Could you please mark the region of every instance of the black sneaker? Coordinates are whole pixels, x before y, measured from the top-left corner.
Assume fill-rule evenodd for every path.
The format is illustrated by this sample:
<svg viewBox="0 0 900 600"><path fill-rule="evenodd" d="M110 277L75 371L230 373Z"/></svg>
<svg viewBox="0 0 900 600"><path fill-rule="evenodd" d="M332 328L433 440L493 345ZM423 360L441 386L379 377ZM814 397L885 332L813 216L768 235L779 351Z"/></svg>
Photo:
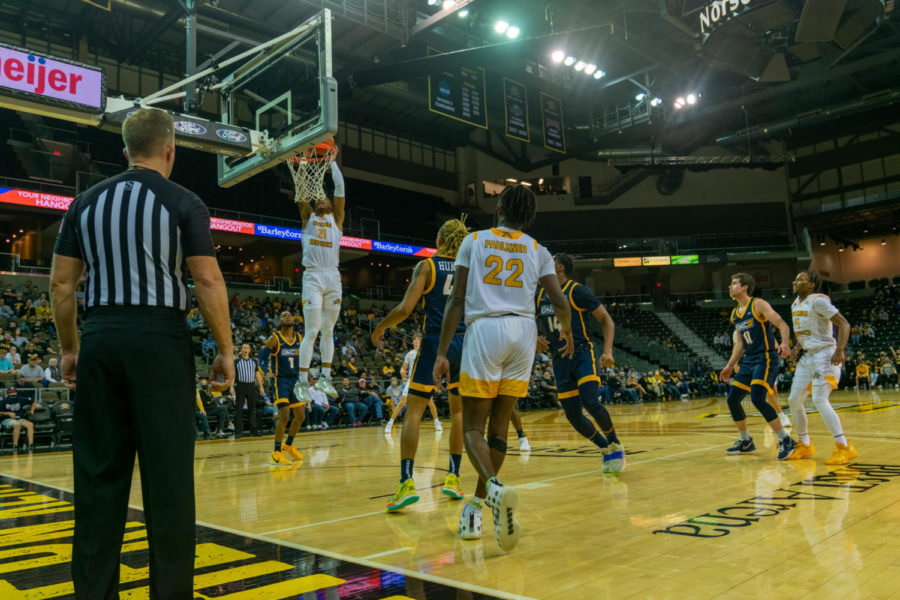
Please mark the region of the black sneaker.
<svg viewBox="0 0 900 600"><path fill-rule="evenodd" d="M794 454L797 443L789 436L781 441L779 445L779 450L777 456L778 460L786 460Z"/></svg>
<svg viewBox="0 0 900 600"><path fill-rule="evenodd" d="M747 440L737 439L732 446L726 449L726 454L733 455L752 452L756 450L755 444L753 442L752 438Z"/></svg>

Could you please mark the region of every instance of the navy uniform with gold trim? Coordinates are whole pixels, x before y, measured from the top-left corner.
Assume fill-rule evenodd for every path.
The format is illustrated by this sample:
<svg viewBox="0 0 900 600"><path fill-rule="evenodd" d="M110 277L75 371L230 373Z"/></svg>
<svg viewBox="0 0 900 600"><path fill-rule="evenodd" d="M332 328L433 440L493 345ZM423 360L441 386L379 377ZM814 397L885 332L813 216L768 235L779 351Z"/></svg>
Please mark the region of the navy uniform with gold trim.
<svg viewBox="0 0 900 600"><path fill-rule="evenodd" d="M575 351L571 359L558 356L565 344L560 337L552 303L542 287L538 292L536 299L537 308L538 330L549 342L551 351L554 355L553 363L559 400L579 395L578 387L586 382L595 381L599 384L601 379L598 373L597 354L587 328L587 319L602 303L589 288L570 279L563 284L562 291L569 301L572 311L571 325Z"/></svg>
<svg viewBox="0 0 900 600"><path fill-rule="evenodd" d="M430 398L435 390L432 373L437 354L446 301L453 287L453 279L455 272L455 259L451 257L436 255L427 259L432 273L430 285L423 291L422 298L425 316L423 324L423 338L411 371L409 390L422 398ZM454 391L458 388L460 365L463 341L466 328L461 321L448 349L447 356L450 366L450 380L447 384L448 391Z"/></svg>
<svg viewBox="0 0 900 600"><path fill-rule="evenodd" d="M741 340L744 350L739 369L732 379L732 386L749 393L752 385L761 385L770 393L774 393L778 372L779 360L773 326L762 313L757 311L755 298L751 298L747 306L743 307L738 306L733 309L730 320Z"/></svg>
<svg viewBox="0 0 900 600"><path fill-rule="evenodd" d="M284 337L280 331L274 331L274 336L277 344L276 348L272 353L273 357L276 393L275 406L279 407L286 404L291 408L301 406L305 403L298 400L294 394L293 389L298 380L299 372L299 350L302 336L293 332L293 337L289 340Z"/></svg>

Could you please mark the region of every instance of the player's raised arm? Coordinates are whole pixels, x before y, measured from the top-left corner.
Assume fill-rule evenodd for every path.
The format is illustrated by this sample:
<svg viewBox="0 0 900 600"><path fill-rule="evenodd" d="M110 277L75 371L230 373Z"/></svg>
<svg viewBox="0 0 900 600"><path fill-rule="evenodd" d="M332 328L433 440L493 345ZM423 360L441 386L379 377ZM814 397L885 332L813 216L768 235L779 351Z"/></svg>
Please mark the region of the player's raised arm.
<svg viewBox="0 0 900 600"><path fill-rule="evenodd" d="M416 265L411 282L405 293L403 300L396 306L376 326L371 337L373 344L379 348L383 347L381 341L384 335L385 330L402 322L411 314L420 300L424 291L431 281L432 273L429 261L423 260Z"/></svg>
<svg viewBox="0 0 900 600"><path fill-rule="evenodd" d="M309 197L304 196L297 201L301 217L303 227L305 227L309 218L313 214L314 210Z"/></svg>
<svg viewBox="0 0 900 600"><path fill-rule="evenodd" d="M790 354L790 328L784 320L772 307L767 301L760 299L756 299L755 302L760 308L760 313L774 326L778 328L781 336L781 343L778 348L778 350L782 358L787 358Z"/></svg>
<svg viewBox="0 0 900 600"><path fill-rule="evenodd" d="M342 230L345 213L346 196L344 178L336 162L331 162L331 169L332 177L334 184L334 189L332 202L335 222L338 228Z"/></svg>

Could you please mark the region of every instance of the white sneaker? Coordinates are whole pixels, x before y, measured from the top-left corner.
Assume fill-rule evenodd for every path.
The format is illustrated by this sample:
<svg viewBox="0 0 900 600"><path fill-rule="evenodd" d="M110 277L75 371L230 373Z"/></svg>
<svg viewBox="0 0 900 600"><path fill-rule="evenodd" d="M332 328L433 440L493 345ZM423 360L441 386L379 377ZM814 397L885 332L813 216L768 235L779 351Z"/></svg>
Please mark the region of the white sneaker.
<svg viewBox="0 0 900 600"><path fill-rule="evenodd" d="M788 427L792 427L792 424L789 417L788 417L786 413L782 412L780 414L780 421L783 427L788 428Z"/></svg>
<svg viewBox="0 0 900 600"><path fill-rule="evenodd" d="M495 538L500 548L505 551L511 550L518 542L521 532L521 527L513 514L518 502L518 493L515 488L498 483L495 479L488 487L487 505L491 508L493 513Z"/></svg>
<svg viewBox="0 0 900 600"><path fill-rule="evenodd" d="M393 422L394 421L390 420L386 423L384 430L385 435L386 434L390 434L392 431Z"/></svg>
<svg viewBox="0 0 900 600"><path fill-rule="evenodd" d="M531 447L527 437L523 437L518 440L520 452L531 452Z"/></svg>
<svg viewBox="0 0 900 600"><path fill-rule="evenodd" d="M305 402L308 406L311 402L311 398L309 394L309 382L300 380L295 385L293 390L295 397L298 402Z"/></svg>
<svg viewBox="0 0 900 600"><path fill-rule="evenodd" d="M482 536L482 509L473 505L470 500L463 508L458 524L457 531L461 539L468 540L480 539Z"/></svg>
<svg viewBox="0 0 900 600"><path fill-rule="evenodd" d="M434 427L436 431L442 431L443 429L441 422L437 419L435 419L434 422Z"/></svg>
<svg viewBox="0 0 900 600"><path fill-rule="evenodd" d="M334 387L330 377L321 376L315 386L315 388L324 393L328 396L335 399L338 395L338 393Z"/></svg>

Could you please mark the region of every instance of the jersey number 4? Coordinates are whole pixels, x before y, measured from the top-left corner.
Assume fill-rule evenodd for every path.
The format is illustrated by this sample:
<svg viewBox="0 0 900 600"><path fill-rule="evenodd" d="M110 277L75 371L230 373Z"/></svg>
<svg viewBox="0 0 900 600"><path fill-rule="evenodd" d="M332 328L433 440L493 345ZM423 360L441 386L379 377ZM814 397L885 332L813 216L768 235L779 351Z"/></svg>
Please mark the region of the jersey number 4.
<svg viewBox="0 0 900 600"><path fill-rule="evenodd" d="M442 292L444 296L449 296L452 290L453 284L453 274L448 274L445 280Z"/></svg>
<svg viewBox="0 0 900 600"><path fill-rule="evenodd" d="M484 277L483 282L492 285L502 285L519 288L523 287L523 283L520 279L524 270L524 265L522 259L514 258L507 260L505 264L501 257L494 255L488 255L485 261L485 267L491 269L489 273ZM512 272L502 281L498 276L502 271L507 271Z"/></svg>

